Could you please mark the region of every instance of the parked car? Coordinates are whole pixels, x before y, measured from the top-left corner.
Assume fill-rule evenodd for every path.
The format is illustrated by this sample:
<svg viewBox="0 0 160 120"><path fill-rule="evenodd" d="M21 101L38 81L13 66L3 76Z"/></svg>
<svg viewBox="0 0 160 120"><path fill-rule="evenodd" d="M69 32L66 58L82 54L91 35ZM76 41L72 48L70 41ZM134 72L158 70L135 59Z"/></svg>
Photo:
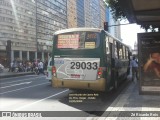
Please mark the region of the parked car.
<svg viewBox="0 0 160 120"><path fill-rule="evenodd" d="M0 65L0 72L3 72L4 68L4 67L1 63Z"/></svg>

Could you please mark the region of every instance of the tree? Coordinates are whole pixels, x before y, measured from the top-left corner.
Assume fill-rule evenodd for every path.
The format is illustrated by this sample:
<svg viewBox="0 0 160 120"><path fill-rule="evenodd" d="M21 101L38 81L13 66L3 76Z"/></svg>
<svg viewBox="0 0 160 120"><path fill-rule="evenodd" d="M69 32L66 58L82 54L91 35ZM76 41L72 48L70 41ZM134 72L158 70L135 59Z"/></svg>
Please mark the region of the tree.
<svg viewBox="0 0 160 120"><path fill-rule="evenodd" d="M126 4L124 0L105 0L105 1L110 9L111 14L112 13L114 20L117 20L115 21L120 20L127 19L126 12L123 11L127 9L123 8L122 4ZM160 26L150 25L146 25L142 23L141 25L140 23L141 27L141 28L145 29L145 30L147 33L149 29L150 30L153 32L160 31Z"/></svg>
<svg viewBox="0 0 160 120"><path fill-rule="evenodd" d="M109 7L115 21L119 20L117 19L123 20L121 19L126 19L126 15L124 13L122 9L119 1L117 0L106 0L104 1L108 4L108 8Z"/></svg>
<svg viewBox="0 0 160 120"><path fill-rule="evenodd" d="M158 27L154 25L147 25L141 24L141 28L145 29L146 32L148 32L148 30L153 31L151 32L156 32L156 28L158 32L159 31L160 33L160 26Z"/></svg>

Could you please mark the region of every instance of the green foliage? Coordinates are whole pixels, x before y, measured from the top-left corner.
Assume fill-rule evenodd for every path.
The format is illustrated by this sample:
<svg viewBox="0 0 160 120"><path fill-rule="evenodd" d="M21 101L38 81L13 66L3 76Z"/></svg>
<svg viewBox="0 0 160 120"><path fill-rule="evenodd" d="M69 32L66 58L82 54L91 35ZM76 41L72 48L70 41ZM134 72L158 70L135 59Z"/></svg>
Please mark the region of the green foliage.
<svg viewBox="0 0 160 120"><path fill-rule="evenodd" d="M116 22L119 18L119 20L126 19L126 16L123 11L119 1L117 0L105 0L105 2L109 5L107 6L111 9L110 11L112 14L115 21L116 19Z"/></svg>
<svg viewBox="0 0 160 120"><path fill-rule="evenodd" d="M151 31L154 32L160 32L160 27L159 27L152 25L146 25L142 24L141 27L141 28L145 29L145 30L147 33L149 29Z"/></svg>
<svg viewBox="0 0 160 120"><path fill-rule="evenodd" d="M120 1L120 0L105 0L105 2L106 2L108 7L110 8L110 12L112 13L114 20L118 21L117 20L127 19L126 14L125 16L124 10L121 5ZM141 28L145 29L147 33L149 29L151 31L153 32L155 32L159 31L160 33L160 25L159 27L152 25L147 25L141 24ZM123 2L123 0L121 0L121 2Z"/></svg>

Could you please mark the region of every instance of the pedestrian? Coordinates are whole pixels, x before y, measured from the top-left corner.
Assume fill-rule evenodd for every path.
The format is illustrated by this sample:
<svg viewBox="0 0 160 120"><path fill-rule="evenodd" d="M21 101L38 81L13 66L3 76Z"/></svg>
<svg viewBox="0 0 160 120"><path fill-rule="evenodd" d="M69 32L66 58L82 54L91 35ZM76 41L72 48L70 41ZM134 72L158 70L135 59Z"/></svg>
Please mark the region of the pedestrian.
<svg viewBox="0 0 160 120"><path fill-rule="evenodd" d="M16 72L16 70L17 64L15 59L13 62L12 68L12 72Z"/></svg>
<svg viewBox="0 0 160 120"><path fill-rule="evenodd" d="M44 63L44 70L47 70L48 61L47 59Z"/></svg>
<svg viewBox="0 0 160 120"><path fill-rule="evenodd" d="M132 80L133 82L136 74L136 78L138 81L138 62L135 57L134 55L132 60L131 60L132 74Z"/></svg>
<svg viewBox="0 0 160 120"><path fill-rule="evenodd" d="M8 72L12 72L13 70L13 60L10 64Z"/></svg>
<svg viewBox="0 0 160 120"><path fill-rule="evenodd" d="M19 72L23 72L22 63L22 61L19 61Z"/></svg>
<svg viewBox="0 0 160 120"><path fill-rule="evenodd" d="M0 73L3 72L4 68L4 67L0 62Z"/></svg>
<svg viewBox="0 0 160 120"><path fill-rule="evenodd" d="M38 64L38 68L39 70L38 75L41 73L45 75L44 70L44 65L42 61L41 60Z"/></svg>
<svg viewBox="0 0 160 120"><path fill-rule="evenodd" d="M33 65L33 70L35 74L38 74L39 73L38 68L38 61L36 60L34 60Z"/></svg>

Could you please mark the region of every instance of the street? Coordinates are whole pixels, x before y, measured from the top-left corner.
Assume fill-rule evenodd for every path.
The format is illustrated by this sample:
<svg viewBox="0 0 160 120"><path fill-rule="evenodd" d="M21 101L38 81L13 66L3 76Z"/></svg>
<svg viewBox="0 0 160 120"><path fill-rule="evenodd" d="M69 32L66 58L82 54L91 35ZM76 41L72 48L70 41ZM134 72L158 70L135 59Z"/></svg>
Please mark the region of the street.
<svg viewBox="0 0 160 120"><path fill-rule="evenodd" d="M116 92L112 91L106 94L97 92L89 91L82 91L72 90L60 88L52 88L51 84L47 79L46 81L45 76L41 75L37 76L38 75L28 75L26 76L15 77L9 78L5 78L0 80L0 111L45 111L52 112L51 117L55 116L56 117L66 117L64 116L73 117L82 117L97 116L101 116L107 108L114 100L126 87L129 83L127 80L123 85L120 86ZM89 97L86 101L85 97L82 97L80 102L74 101L76 100L71 100L70 97L72 97L77 98L74 96L78 94L79 95L97 95L93 97ZM58 110L59 114L56 114ZM73 111L74 112L77 111L74 115ZM48 113L43 113L46 114Z"/></svg>

